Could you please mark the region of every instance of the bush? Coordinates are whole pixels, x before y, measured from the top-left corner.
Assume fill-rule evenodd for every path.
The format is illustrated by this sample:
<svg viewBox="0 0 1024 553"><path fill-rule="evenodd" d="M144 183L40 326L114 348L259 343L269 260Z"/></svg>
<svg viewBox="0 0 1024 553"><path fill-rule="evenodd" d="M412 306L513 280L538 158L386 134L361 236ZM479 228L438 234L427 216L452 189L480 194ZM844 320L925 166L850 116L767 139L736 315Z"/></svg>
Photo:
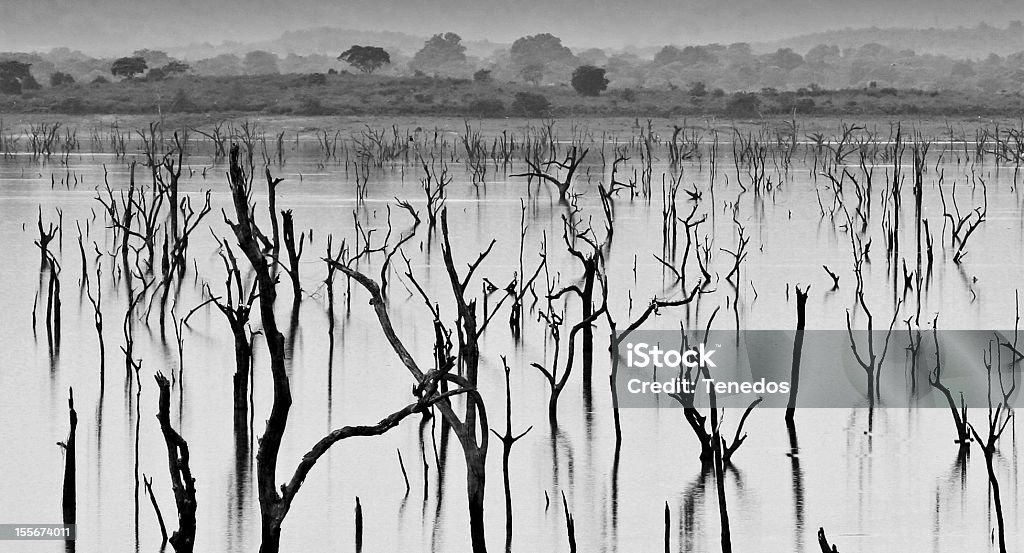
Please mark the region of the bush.
<svg viewBox="0 0 1024 553"><path fill-rule="evenodd" d="M485 69L480 69L473 74L473 80L476 82L492 82L492 71Z"/></svg>
<svg viewBox="0 0 1024 553"><path fill-rule="evenodd" d="M631 102L635 101L636 97L636 93L634 89L630 88L625 88L627 89L622 90L621 95L622 100L627 102Z"/></svg>
<svg viewBox="0 0 1024 553"><path fill-rule="evenodd" d="M66 98L57 103L54 107L54 111L65 114L78 114L87 112L86 106L80 98L74 97Z"/></svg>
<svg viewBox="0 0 1024 553"><path fill-rule="evenodd" d="M571 80L572 88L581 95L588 96L598 96L602 91L606 90L609 81L605 76L605 69L590 65L584 65L576 68L573 73Z"/></svg>
<svg viewBox="0 0 1024 553"><path fill-rule="evenodd" d="M325 74L321 73L314 73L305 75L303 79L305 84L308 86L319 86L327 84L327 78Z"/></svg>
<svg viewBox="0 0 1024 553"><path fill-rule="evenodd" d="M20 82L14 78L0 78L0 93L16 95L22 93L22 87Z"/></svg>
<svg viewBox="0 0 1024 553"><path fill-rule="evenodd" d="M712 90L711 95L714 98L720 98L726 95L723 89L719 88L716 88Z"/></svg>
<svg viewBox="0 0 1024 553"><path fill-rule="evenodd" d="M70 74L57 71L50 75L49 82L51 87L60 87L75 84L75 79Z"/></svg>
<svg viewBox="0 0 1024 553"><path fill-rule="evenodd" d="M490 98L492 99L479 99L475 100L469 105L468 110L471 114L481 117L494 118L503 116L505 112L505 107L503 102L498 99Z"/></svg>
<svg viewBox="0 0 1024 553"><path fill-rule="evenodd" d="M546 115L550 108L550 102L546 97L540 94L525 92L517 92L512 107L512 111L519 115L530 117L536 117Z"/></svg>
<svg viewBox="0 0 1024 553"><path fill-rule="evenodd" d="M691 84L688 91L690 96L698 98L703 97L707 95L707 90L706 85L702 82L698 81Z"/></svg>
<svg viewBox="0 0 1024 553"><path fill-rule="evenodd" d="M737 92L730 97L726 104L725 111L727 116L734 117L750 117L757 116L760 100L755 94L751 93Z"/></svg>
<svg viewBox="0 0 1024 553"><path fill-rule="evenodd" d="M102 76L98 76L90 82L93 84L106 84L110 83L110 80L101 75Z"/></svg>
<svg viewBox="0 0 1024 553"><path fill-rule="evenodd" d="M816 106L815 102L812 98L808 98L799 98L795 103L794 108L797 113L801 113L805 114L813 112Z"/></svg>

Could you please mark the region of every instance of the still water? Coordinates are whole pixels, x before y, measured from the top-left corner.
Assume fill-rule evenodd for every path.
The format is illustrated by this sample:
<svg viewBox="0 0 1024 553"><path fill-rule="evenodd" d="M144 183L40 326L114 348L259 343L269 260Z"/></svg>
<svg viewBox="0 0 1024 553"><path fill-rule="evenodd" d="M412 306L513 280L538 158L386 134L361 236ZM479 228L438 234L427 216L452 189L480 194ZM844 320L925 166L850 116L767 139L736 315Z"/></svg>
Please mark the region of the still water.
<svg viewBox="0 0 1024 553"><path fill-rule="evenodd" d="M159 551L160 531L140 479L148 476L170 527L175 520L164 446L156 419L156 371L175 376L171 419L189 443L199 502L197 551L248 552L258 548L260 524L254 474L235 456L231 412L233 348L228 322L211 304L195 311L181 332L181 355L170 319L161 337L158 310L134 324L141 388L126 380L122 325L127 302L123 282L112 282L111 245L96 190L107 180L115 191L127 187L129 160L144 160L134 142L124 159L85 144L65 158L36 159L24 154L0 160L0 306L4 330L0 337L0 523L59 523L64 456L56 444L68 435L67 392L73 386L78 417L78 552ZM798 448L793 454L781 409L753 411L726 482L734 551L818 551L815 533L822 526L841 551L990 551L995 518L980 449L960 464L948 409L876 409L871 433L866 409L802 410L796 416ZM559 403L559 428L554 432L547 420L547 383L531 363L549 364L553 349L534 308L526 317L524 338L513 341L504 307L483 337L480 387L493 429L504 429L504 382L500 355L509 357L514 432L533 428L512 450L510 467L517 551L568 551L561 493L572 511L580 551L663 551L663 510L668 504L672 551L720 551L718 504L713 477L701 473L698 444L678 409L628 409L622 411L623 443L616 473L611 402L607 386L607 326L597 326L593 406L585 413L578 367ZM851 246L840 221L821 216L818 197L830 197L828 185L801 148L782 185L769 194L741 194L729 153L721 153L718 180L710 194L708 154L672 170L663 151L653 163L651 198L620 196L615 203L615 232L607 257L610 308L621 328L640 313L651 297L682 294L662 265L662 175L682 171L682 188L701 190L702 235L713 229L711 272L718 278L695 307L666 310L646 328L703 327L717 306L716 328L783 328L795 326L794 284L809 285L808 328L842 328L854 298ZM412 229L412 217L394 205L396 196L426 214L418 164L396 162L371 172L365 201L356 202L353 170L341 159L326 159L309 129L298 140L285 142L285 164L272 163L280 209L294 209L297 231L314 231L302 259L303 300L296 324L286 324L292 314L286 276L279 287L279 316L291 353L292 410L281 456L279 482L289 477L300 456L331 429L348 424L371 424L409 402L412 380L385 340L363 290L338 277L332 360L324 282L327 235L355 242L354 217L382 240L389 212L396 233ZM470 550L464 464L455 439L444 453L437 430L412 418L382 437L350 439L338 444L311 471L283 526L282 551L355 551L353 506L359 496L365 519L363 551L457 552ZM938 312L943 328L1014 328L1014 291L1024 268L1024 220L1013 170L991 163L935 162L943 146L933 146L925 187L924 212L936 233L937 255L934 279L922 298L923 320ZM551 189L507 175L526 169L491 167L484 183L474 185L466 163L449 160L448 214L457 264L469 263L494 239L498 244L478 272L501 288L519 271L521 205L525 206L524 267L531 274L546 237L551 279L571 284L581 271L562 243L562 215L568 211ZM194 135L179 192L201 205L203 191L211 190L213 210L191 239L189 270L174 305L179 318L204 301L202 282L223 293L223 266L212 235L231 236L220 210L230 208L224 162L212 158L209 143ZM33 302L40 289L36 220L57 222L62 210L62 232L50 247L61 265L63 338L58 352L50 354L41 318L33 330ZM629 124L587 121L595 141L574 188L582 215L603 238L604 220L596 183L609 181L611 168L595 152L630 140ZM955 179L962 206L981 205L980 188L971 184L971 171L987 185L988 217L971 238L968 256L959 267L951 261L948 231L939 239L943 211L935 181L941 170L946 194ZM429 359L433 342L430 314L403 275L404 263L395 258L389 304L397 332L417 358ZM404 248L413 272L449 318L455 318L438 240L421 224ZM1022 546L1016 426L1011 422L996 458L1010 549ZM875 245L864 283L877 320L890 320L895 279L886 265L878 213L868 226ZM81 288L76 222L81 226L90 273L100 262L106 362L104 394L100 394L99 355L92 306ZM500 441L490 440L486 509L489 547L498 551L504 542ZM256 339L253 432L260 435L272 398L266 347ZM725 281L736 242L733 205L750 241L733 312L734 288ZM461 120L427 122L453 145L465 131ZM7 542L2 551L59 551L62 542ZM257 213L265 222L266 183L256 176ZM909 222L904 224L905 257L910 264L914 256ZM901 371L904 344L897 343L890 368ZM637 152L618 174L631 176L641 160ZM741 413L725 412L725 433L731 433ZM841 275L838 291L821 265ZM579 318L579 305L569 302L567 320ZM280 120L274 123L293 135L298 125ZM349 122L341 139L359 132L359 124ZM680 190L680 216L692 206ZM378 276L380 256L363 271ZM148 169L139 167L137 179L148 185ZM522 132L523 122L509 122L509 133ZM907 200L902 217L911 222L913 208ZM408 470L408 493L397 453ZM690 283L699 273L691 256Z"/></svg>

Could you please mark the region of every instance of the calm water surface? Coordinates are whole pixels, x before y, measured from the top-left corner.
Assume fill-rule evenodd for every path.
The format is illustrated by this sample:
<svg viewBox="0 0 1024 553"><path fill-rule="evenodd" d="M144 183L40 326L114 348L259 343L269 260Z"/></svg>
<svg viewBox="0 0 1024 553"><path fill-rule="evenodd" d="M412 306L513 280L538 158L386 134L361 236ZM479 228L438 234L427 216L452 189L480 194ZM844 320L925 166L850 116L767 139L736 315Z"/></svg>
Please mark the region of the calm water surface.
<svg viewBox="0 0 1024 553"><path fill-rule="evenodd" d="M155 371L176 374L172 417L190 446L199 502L198 551L253 552L259 545L259 515L254 478L239 474L231 425L232 339L226 320L212 305L197 310L184 330L180 360L171 322L161 337L155 307L148 326L136 320L136 356L142 358L141 391L125 384L122 324L126 303L124 287L111 284L111 257L102 257L106 392L99 394L99 356L90 303L80 292L76 221L82 225L91 272L94 242L109 252L95 189L107 177L115 191L127 185L126 161L85 148L61 160L0 159L0 312L3 318L0 370L0 522L58 522L64 457L56 443L67 437L67 387L74 387L78 415L78 552L158 551L160 534L148 498L136 486L136 427L139 472L151 477L168 524L174 513L164 447L157 422ZM869 434L866 409L805 410L797 413L798 453L792 455L781 410L754 411L747 424L748 440L736 455L726 485L735 551L817 551L815 532L822 525L844 553L888 551L988 552L995 520L980 449L959 464L948 410L877 410ZM481 386L493 428L505 427L501 354L510 359L514 429L534 428L512 451L511 470L517 551L569 551L559 494L564 493L574 516L580 551L662 551L664 504L672 511L672 550L719 551L719 521L714 479L701 475L697 442L677 409L624 410L621 458L614 478L614 435L608 390L605 327L599 325L592 413L585 413L578 372L561 398L557 433L547 422L547 383L529 363L548 363L552 352L535 313L530 312L523 342L512 342L505 308L484 337ZM293 406L281 456L279 481L289 476L300 456L329 430L347 424L371 424L408 402L412 379L387 345L363 291L338 278L334 356L330 353L323 257L328 234L354 241L353 216L384 232L389 203L395 230L410 229L411 217L393 205L395 196L425 209L417 166L389 166L371 174L366 202L356 204L353 179L342 161L323 161L314 140L286 146L286 164L270 168L283 179L277 205L294 210L297 229L315 231L302 261L304 295L297 325L288 329L290 291L280 286L279 319L290 342ZM829 198L827 184L799 154L783 188L770 195L740 194L730 160L724 158L711 205L707 160L682 165L683 187L705 190L701 211L716 231L712 267L722 278L695 308L665 311L650 327L703 326L716 307L722 307L714 326L730 329L732 288L723 280L731 261L718 248L735 248L731 203L739 202L738 216L752 240L742 275L738 312L744 328L792 328L796 319L786 286L810 283L809 328L841 328L854 298L849 240L837 223L821 216L814 190ZM353 506L358 495L365 511L364 551L453 552L469 550L464 464L457 442L444 453L428 422L422 452L418 420L411 419L382 437L350 439L335 446L310 474L284 524L283 551L354 551ZM958 268L941 253L921 313L940 313L943 328L1013 328L1015 287L1021 282L1024 227L1013 171L990 164L973 167L988 185L988 219L972 237L967 260ZM518 269L520 201L527 198L525 264L532 273L543 236L547 238L552 277L569 283L580 271L561 243L563 206L547 190L491 170L485 185L474 186L465 164L453 162L448 208L457 262L470 262L494 237L498 245L479 273L502 287ZM655 295L679 293L653 255L661 252L661 174L670 171L665 154L654 166L654 198L617 201L615 234L608 259L611 307L621 328ZM202 281L221 293L224 273L211 234L230 235L219 210L229 207L225 167L200 149L186 160L183 194L212 190L214 211L195 233L190 251L200 275L190 269L174 308L180 316L202 302ZM34 224L41 205L44 222L63 214L63 237L51 247L62 265L63 336L59 354L50 356L42 323L32 331L33 300L40 286ZM429 313L398 272L392 270L390 306L398 333L419 358L429 357L433 339ZM418 279L454 318L439 246L422 224L405 249ZM1015 427L1004 436L997 460L1010 547L1023 547ZM943 217L934 175L941 169L947 186L957 179L960 203L980 205L980 189L966 180L971 167L948 161L929 165L924 214L937 229ZM877 218L871 224L876 261L865 272L877 319L889 321L893 289ZM488 462L487 515L489 546L499 551L504 535L500 441L492 440ZM599 230L604 225L596 186L609 172L592 153L577 186L580 208ZM266 349L257 339L254 430L259 435L272 401ZM61 543L7 543L6 551L59 551ZM822 263L841 274L841 288L833 292ZM256 178L257 213L265 213L265 185ZM396 451L401 451L412 487L407 495ZM741 413L728 411L724 423L730 433ZM909 263L913 245L909 228L903 238ZM448 121L451 134L462 131L462 121ZM685 216L690 206L680 191L680 212ZM907 199L903 221L913 221ZM379 264L361 266L377 276Z"/></svg>

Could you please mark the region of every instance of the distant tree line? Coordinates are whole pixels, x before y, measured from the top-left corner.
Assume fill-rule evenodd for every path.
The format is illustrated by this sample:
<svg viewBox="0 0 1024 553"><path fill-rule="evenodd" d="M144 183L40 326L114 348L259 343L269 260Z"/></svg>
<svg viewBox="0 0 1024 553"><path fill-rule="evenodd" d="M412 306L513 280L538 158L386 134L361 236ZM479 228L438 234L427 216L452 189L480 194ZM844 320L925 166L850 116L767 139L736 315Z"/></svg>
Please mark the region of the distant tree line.
<svg viewBox="0 0 1024 553"><path fill-rule="evenodd" d="M980 59L962 59L895 49L876 43L844 48L822 43L801 53L785 47L769 53L756 53L748 43L666 46L644 57L634 52L591 49L575 51L562 44L561 38L548 33L525 36L485 58L469 56L460 36L449 31L431 36L417 52L390 51L387 46L367 44L353 45L340 52L306 55L280 55L259 49L242 55L226 54L195 60L178 60L159 50L139 50L120 58L95 58L63 48L44 53L0 53L0 92L17 93L38 88L40 82L59 87L117 80L133 81L174 79L185 75L212 76L287 74L371 73L392 76L422 76L525 83L538 86L571 86L582 95L596 95L608 89L681 89L694 97L741 91L795 91L812 96L816 91L852 88L945 90L1011 94L1024 88L1024 51L1004 56L992 54Z"/></svg>

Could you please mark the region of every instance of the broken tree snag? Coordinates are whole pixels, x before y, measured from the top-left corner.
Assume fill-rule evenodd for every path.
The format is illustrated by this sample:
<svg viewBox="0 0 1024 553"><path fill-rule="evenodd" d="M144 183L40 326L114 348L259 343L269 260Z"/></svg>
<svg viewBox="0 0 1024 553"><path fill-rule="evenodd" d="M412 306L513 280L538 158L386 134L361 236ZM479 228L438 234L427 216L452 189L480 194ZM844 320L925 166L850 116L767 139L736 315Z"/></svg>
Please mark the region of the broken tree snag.
<svg viewBox="0 0 1024 553"><path fill-rule="evenodd" d="M285 210L281 212L283 225L283 234L284 242L289 263L286 269L291 280L293 296L293 309L299 305L301 300L301 288L299 262L304 249L305 237L304 233L300 234L298 245L296 243L294 232L294 222L292 210Z"/></svg>
<svg viewBox="0 0 1024 553"><path fill-rule="evenodd" d="M566 527L570 553L575 553L577 546L575 536L575 528L574 519L568 507L565 495L563 491L561 495L566 523Z"/></svg>
<svg viewBox="0 0 1024 553"><path fill-rule="evenodd" d="M664 507L664 549L665 553L670 553L670 525L671 519L669 506L666 500Z"/></svg>
<svg viewBox="0 0 1024 553"><path fill-rule="evenodd" d="M74 406L73 389L69 388L68 404L69 408L69 433L66 441L58 443L64 450L65 456L65 462L62 499L62 505L63 523L67 525L76 524L76 431L78 419Z"/></svg>
<svg viewBox="0 0 1024 553"><path fill-rule="evenodd" d="M826 537L823 527L819 527L817 537L821 553L839 553L835 545L830 545Z"/></svg>
<svg viewBox="0 0 1024 553"><path fill-rule="evenodd" d="M797 304L797 323L792 358L792 363L790 385L790 394L785 417L787 424L791 424L794 419L795 410L797 402L797 396L799 383L800 365L806 322L806 303L808 295L809 287L802 289L795 285Z"/></svg>
<svg viewBox="0 0 1024 553"><path fill-rule="evenodd" d="M56 227L52 222L47 224L49 226L44 228L42 218L40 205L39 209L37 222L38 238L34 243L40 249L40 270L45 269L48 265L50 254L48 249L50 244L57 235L60 227Z"/></svg>
<svg viewBox="0 0 1024 553"><path fill-rule="evenodd" d="M168 537L165 522L161 511L152 489L152 477L147 477L145 473L143 473L143 481L147 494L149 497L156 516L162 537L161 548L167 543Z"/></svg>
<svg viewBox="0 0 1024 553"><path fill-rule="evenodd" d="M196 513L197 507L195 481L191 474L189 448L185 439L170 425L170 381L159 371L154 377L160 390L157 416L167 449L169 470L178 518L178 527L171 535L168 541L177 553L190 553L194 550L196 530Z"/></svg>
<svg viewBox="0 0 1024 553"><path fill-rule="evenodd" d="M362 509L359 497L357 495L355 502L355 549L357 553L361 552L362 548L363 518Z"/></svg>
<svg viewBox="0 0 1024 553"><path fill-rule="evenodd" d="M276 202L276 187L285 179L281 178L273 178L270 171L269 167L265 167L265 174L268 186L268 205L271 223L272 233L272 253L276 256L280 249L280 237L279 224L277 219Z"/></svg>

